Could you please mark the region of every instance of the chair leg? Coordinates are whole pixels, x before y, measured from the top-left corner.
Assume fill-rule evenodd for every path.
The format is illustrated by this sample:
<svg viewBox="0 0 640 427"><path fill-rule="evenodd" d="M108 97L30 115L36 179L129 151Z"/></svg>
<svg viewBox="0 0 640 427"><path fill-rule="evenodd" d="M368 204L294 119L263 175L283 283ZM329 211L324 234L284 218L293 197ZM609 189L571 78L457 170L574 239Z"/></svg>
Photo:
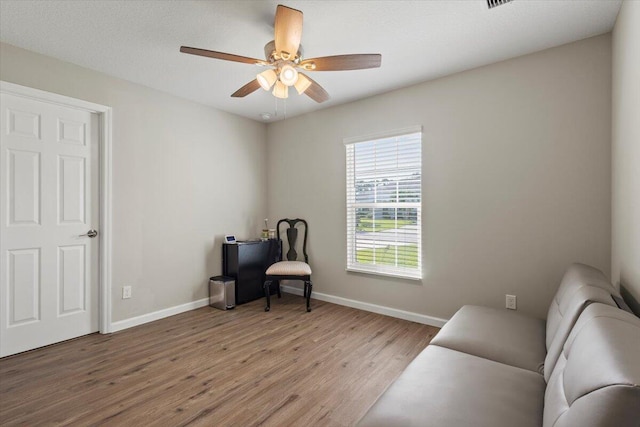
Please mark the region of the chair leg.
<svg viewBox="0 0 640 427"><path fill-rule="evenodd" d="M264 290L266 298L266 302L265 311L266 312L270 311L270 287L271 281L265 281L264 286Z"/></svg>
<svg viewBox="0 0 640 427"><path fill-rule="evenodd" d="M276 281L277 289L277 294L278 298L281 298L281 292L280 281L278 280Z"/></svg>
<svg viewBox="0 0 640 427"><path fill-rule="evenodd" d="M311 311L310 302L310 297L312 290L312 282L310 281L306 281L305 284L306 307L308 313L309 312Z"/></svg>

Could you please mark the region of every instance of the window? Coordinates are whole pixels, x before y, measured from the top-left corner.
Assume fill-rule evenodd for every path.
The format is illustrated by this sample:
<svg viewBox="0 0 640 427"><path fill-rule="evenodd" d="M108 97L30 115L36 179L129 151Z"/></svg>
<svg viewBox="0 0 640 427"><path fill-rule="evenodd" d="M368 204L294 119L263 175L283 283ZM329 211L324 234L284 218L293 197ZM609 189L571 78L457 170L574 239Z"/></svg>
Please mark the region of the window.
<svg viewBox="0 0 640 427"><path fill-rule="evenodd" d="M346 153L347 237L347 270L416 279L421 279L421 144L422 134L420 126L373 137L345 139Z"/></svg>

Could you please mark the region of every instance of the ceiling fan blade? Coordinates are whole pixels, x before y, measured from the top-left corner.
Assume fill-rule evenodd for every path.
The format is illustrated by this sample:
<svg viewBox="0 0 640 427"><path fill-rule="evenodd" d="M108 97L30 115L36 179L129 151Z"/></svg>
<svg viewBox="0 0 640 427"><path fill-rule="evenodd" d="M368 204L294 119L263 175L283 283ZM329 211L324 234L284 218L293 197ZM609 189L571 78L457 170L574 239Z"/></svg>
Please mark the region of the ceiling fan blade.
<svg viewBox="0 0 640 427"><path fill-rule="evenodd" d="M304 93L316 102L321 103L329 99L329 95L324 88L323 88L316 82L308 76L301 73L303 75L310 81L311 85L306 89Z"/></svg>
<svg viewBox="0 0 640 427"><path fill-rule="evenodd" d="M349 55L342 55L330 56L307 59L301 61L299 66L309 71L330 71L353 70L376 68L381 66L381 54L351 54Z"/></svg>
<svg viewBox="0 0 640 427"><path fill-rule="evenodd" d="M195 55L218 59L237 62L251 64L260 64L264 65L268 64L265 61L253 58L220 52L213 51L185 46L181 46L180 52Z"/></svg>
<svg viewBox="0 0 640 427"><path fill-rule="evenodd" d="M245 85L232 94L231 97L244 97L252 93L261 87L257 79L255 79Z"/></svg>
<svg viewBox="0 0 640 427"><path fill-rule="evenodd" d="M281 53L289 54L292 60L297 54L302 36L303 16L303 12L278 4L275 17L275 45L277 53ZM289 59L285 57L284 59Z"/></svg>

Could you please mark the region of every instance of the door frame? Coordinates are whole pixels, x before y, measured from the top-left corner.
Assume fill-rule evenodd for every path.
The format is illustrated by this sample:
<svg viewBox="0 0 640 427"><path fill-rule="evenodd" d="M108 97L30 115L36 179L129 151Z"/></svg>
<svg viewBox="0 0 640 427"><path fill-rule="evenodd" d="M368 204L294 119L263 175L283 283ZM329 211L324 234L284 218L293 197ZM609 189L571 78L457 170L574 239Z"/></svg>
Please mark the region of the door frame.
<svg viewBox="0 0 640 427"><path fill-rule="evenodd" d="M99 123L99 211L100 225L98 290L99 332L103 334L112 332L111 317L112 301L111 297L112 279L112 108L107 106L8 82L0 80L0 92L34 100L86 111L97 114Z"/></svg>

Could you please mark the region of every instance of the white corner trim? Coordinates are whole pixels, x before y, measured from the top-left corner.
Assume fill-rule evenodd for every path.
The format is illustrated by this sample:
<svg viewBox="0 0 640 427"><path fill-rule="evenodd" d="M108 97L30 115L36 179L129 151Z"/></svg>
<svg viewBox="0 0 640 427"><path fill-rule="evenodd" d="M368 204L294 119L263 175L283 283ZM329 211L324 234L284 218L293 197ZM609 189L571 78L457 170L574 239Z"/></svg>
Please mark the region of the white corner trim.
<svg viewBox="0 0 640 427"><path fill-rule="evenodd" d="M345 306L375 313L437 327L443 327L448 319L444 319L408 311L388 307L359 301L331 295L317 292L312 292L312 299L315 299ZM299 288L285 285L281 285L281 290L288 293L303 296L303 290Z"/></svg>
<svg viewBox="0 0 640 427"><path fill-rule="evenodd" d="M115 332L158 320L178 314L207 306L209 303L209 298L203 298L205 299L198 300L153 312L127 319L111 323L110 331Z"/></svg>
<svg viewBox="0 0 640 427"><path fill-rule="evenodd" d="M113 254L112 239L113 232L112 223L112 210L113 192L112 179L113 171L112 148L113 143L112 136L112 109L108 107L100 113L101 142L100 147L100 215L100 230L101 234L100 245L100 293L99 297L100 305L100 333L104 334L112 332L111 328L112 304L111 294L112 288L112 258Z"/></svg>

